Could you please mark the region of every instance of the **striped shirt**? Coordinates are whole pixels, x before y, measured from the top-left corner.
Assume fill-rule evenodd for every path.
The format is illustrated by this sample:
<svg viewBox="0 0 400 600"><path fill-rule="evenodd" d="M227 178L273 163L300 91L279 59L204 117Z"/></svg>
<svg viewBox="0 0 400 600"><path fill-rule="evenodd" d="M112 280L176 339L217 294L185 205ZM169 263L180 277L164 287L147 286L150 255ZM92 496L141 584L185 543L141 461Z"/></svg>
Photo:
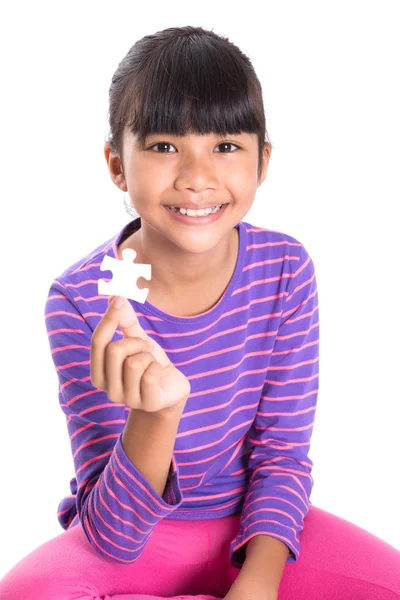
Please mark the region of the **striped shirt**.
<svg viewBox="0 0 400 600"><path fill-rule="evenodd" d="M165 313L147 301L143 304L131 300L142 328L162 346L170 360L190 381L191 391L180 420L166 485L162 498L126 456L121 440L130 407L111 402L105 392L93 386L90 380L90 353L91 335L107 309L109 297L98 295L97 283L100 278L110 280L100 268L104 255L118 258L117 247L142 224L139 216L127 225L114 237L68 268L52 282L45 305L45 322L53 360L59 380L59 403L66 417L76 475L70 480L70 493L58 505L58 520L65 530L80 523L90 543L105 558L123 564L136 562L156 524L162 519L182 520L215 519L241 512L240 527L230 546L230 564L240 569L245 559L245 545L254 535L265 534L280 540L289 547L288 563L297 561L300 550L299 536L311 503L309 499L314 482L311 474L313 463L308 456L315 417L319 376L319 320L316 278L312 260L301 243L287 234L239 222L239 251L234 273L222 297L211 309L196 316L181 317ZM122 339L122 332L118 327L111 341Z"/></svg>

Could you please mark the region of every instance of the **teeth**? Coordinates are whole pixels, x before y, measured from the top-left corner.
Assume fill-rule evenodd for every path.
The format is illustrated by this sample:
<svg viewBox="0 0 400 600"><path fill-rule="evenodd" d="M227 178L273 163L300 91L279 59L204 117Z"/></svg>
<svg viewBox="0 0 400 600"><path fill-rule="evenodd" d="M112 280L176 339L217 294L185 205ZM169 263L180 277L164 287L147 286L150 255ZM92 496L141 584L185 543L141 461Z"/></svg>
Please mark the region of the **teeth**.
<svg viewBox="0 0 400 600"><path fill-rule="evenodd" d="M219 211L223 205L221 204L214 207L212 208L202 209L195 211L196 210L182 208L178 209L177 208L173 206L172 206L168 208L179 214L190 216L192 217L205 216Z"/></svg>

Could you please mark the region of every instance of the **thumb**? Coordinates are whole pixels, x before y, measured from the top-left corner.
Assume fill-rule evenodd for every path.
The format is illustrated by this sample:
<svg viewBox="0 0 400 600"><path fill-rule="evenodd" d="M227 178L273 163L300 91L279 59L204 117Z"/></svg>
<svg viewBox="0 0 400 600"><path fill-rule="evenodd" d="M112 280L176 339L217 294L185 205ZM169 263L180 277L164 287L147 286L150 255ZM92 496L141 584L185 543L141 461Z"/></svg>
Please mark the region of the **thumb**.
<svg viewBox="0 0 400 600"><path fill-rule="evenodd" d="M123 333L124 337L139 337L146 340L149 338L141 326L134 309L130 303L123 296L110 296L108 300L111 310L116 312L119 326Z"/></svg>
<svg viewBox="0 0 400 600"><path fill-rule="evenodd" d="M154 347L151 352L158 362L160 362L163 366L167 366L170 364L170 360L161 346L146 334L139 322L137 315L131 303L125 298L121 296L115 296L113 299L109 298L109 303L114 310L118 311L118 320L119 326L125 338L134 337L138 337L143 339L152 341ZM112 304L115 300L116 305Z"/></svg>

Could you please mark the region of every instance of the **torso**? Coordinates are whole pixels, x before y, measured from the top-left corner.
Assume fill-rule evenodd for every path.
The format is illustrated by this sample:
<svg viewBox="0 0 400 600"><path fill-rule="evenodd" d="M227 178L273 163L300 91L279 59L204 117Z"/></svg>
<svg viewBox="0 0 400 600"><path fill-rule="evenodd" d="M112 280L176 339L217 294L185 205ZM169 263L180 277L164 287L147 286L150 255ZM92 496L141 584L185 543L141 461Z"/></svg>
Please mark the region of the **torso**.
<svg viewBox="0 0 400 600"><path fill-rule="evenodd" d="M239 245L239 232L237 228L233 228L236 234L234 240L234 250L226 270L222 273L216 282L212 283L205 289L204 285L198 288L193 288L186 290L184 295L173 297L166 296L165 292L157 291L150 281L142 279L139 287L143 288L148 287L149 291L146 300L160 310L169 314L185 317L199 315L209 310L218 303L230 281L235 270L238 255ZM124 248L132 247L132 242L129 236L123 243L118 246L118 252L120 256Z"/></svg>

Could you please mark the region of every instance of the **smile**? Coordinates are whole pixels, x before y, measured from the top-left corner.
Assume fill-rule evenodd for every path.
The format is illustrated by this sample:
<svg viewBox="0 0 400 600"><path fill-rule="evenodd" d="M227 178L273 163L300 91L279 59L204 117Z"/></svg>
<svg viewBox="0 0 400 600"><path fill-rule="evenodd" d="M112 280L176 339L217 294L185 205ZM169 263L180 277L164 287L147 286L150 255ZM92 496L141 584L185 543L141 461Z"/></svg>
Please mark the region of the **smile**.
<svg viewBox="0 0 400 600"><path fill-rule="evenodd" d="M178 209L175 207L171 207L165 206L172 218L182 223L196 225L206 225L215 221L226 211L228 204L222 204L213 208L203 209L204 215L198 213L202 211L194 211L190 209Z"/></svg>

